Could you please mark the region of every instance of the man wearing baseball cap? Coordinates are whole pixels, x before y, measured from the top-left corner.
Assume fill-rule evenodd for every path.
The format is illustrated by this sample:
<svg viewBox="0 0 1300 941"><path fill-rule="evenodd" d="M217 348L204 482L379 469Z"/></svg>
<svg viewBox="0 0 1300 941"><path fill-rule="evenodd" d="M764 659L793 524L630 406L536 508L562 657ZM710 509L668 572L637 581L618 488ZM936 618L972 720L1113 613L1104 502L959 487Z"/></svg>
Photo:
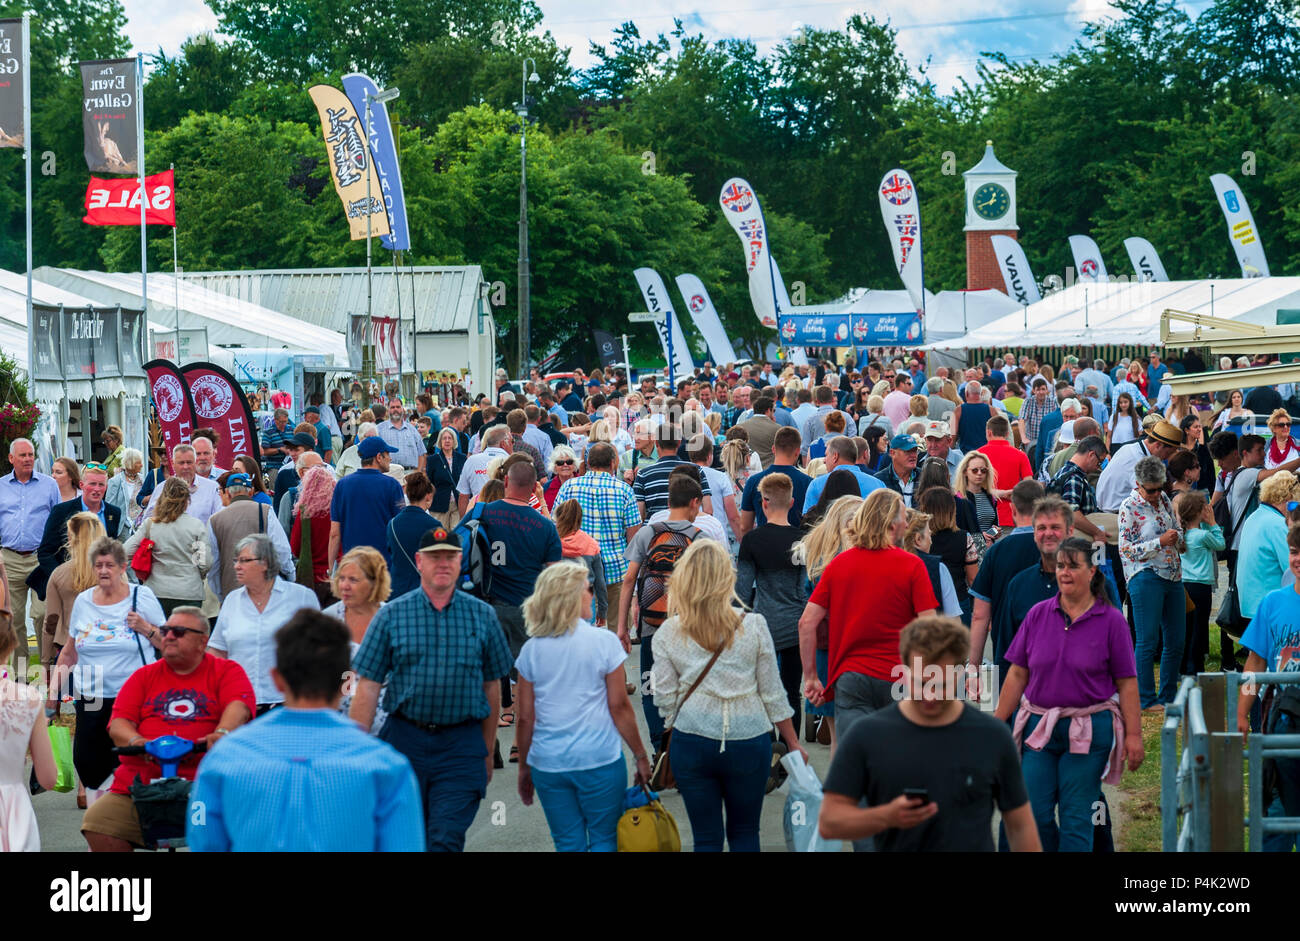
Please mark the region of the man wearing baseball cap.
<svg viewBox="0 0 1300 941"><path fill-rule="evenodd" d="M387 474L391 462L389 455L396 450L379 436L364 438L357 447L361 468L339 481L335 488L330 509L331 523L328 558L331 564L343 554L358 546L369 546L376 549L391 563L386 534L389 523L406 505L401 485Z"/></svg>
<svg viewBox="0 0 1300 941"><path fill-rule="evenodd" d="M911 507L915 483L919 476L918 458L920 445L914 436L906 434L897 434L891 439L889 452L890 464L874 476L885 486L901 495L907 507Z"/></svg>
<svg viewBox="0 0 1300 941"><path fill-rule="evenodd" d="M304 421L312 424L316 431L316 440L313 448L322 458L325 462L332 465L334 461L333 438L329 428L321 419L321 405L313 404L307 406L304 410Z"/></svg>
<svg viewBox="0 0 1300 941"><path fill-rule="evenodd" d="M952 446L953 440L947 422L937 420L928 422L925 434L925 445L927 453L926 461L941 461L947 464L950 479L955 481L957 476L957 469L963 457L963 453Z"/></svg>
<svg viewBox="0 0 1300 941"><path fill-rule="evenodd" d="M389 715L378 736L407 757L414 769L425 813L425 851L460 852L492 776L500 703L500 681L512 668L511 654L491 606L458 589L463 551L457 535L438 525L423 535L415 558L421 587L386 603L374 617L353 663L358 679L349 715L367 732L373 723L381 684L388 680L385 705ZM339 486L367 473L364 468L341 481Z"/></svg>
<svg viewBox="0 0 1300 941"><path fill-rule="evenodd" d="M315 449L315 439L307 432L296 432L284 442L283 449L287 455L285 462L277 472L273 490L273 506L278 513L283 496L292 488L298 486L300 481L297 466L298 461L302 454Z"/></svg>

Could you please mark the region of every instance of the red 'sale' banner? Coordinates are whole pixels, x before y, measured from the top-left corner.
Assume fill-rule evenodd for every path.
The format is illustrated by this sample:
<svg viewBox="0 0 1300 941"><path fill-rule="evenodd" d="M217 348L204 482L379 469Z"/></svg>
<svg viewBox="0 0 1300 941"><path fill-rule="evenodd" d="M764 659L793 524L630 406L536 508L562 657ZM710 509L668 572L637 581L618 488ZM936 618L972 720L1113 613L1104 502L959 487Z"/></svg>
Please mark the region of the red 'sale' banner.
<svg viewBox="0 0 1300 941"><path fill-rule="evenodd" d="M140 225L140 188L138 178L100 178L91 176L85 198L86 215L82 218L85 223L95 225ZM146 224L176 225L174 194L174 174L172 169L145 177L146 211Z"/></svg>
<svg viewBox="0 0 1300 941"><path fill-rule="evenodd" d="M165 448L164 466L171 475L171 452L176 445L190 442L195 423L195 411L184 378L173 363L164 359L154 359L144 365L151 396L161 429Z"/></svg>
<svg viewBox="0 0 1300 941"><path fill-rule="evenodd" d="M194 404L197 427L213 428L217 433L219 441L216 456L216 466L223 469L231 469L233 458L242 454L257 457L259 442L251 407L242 389L230 374L220 367L208 362L200 362L184 366L181 371Z"/></svg>

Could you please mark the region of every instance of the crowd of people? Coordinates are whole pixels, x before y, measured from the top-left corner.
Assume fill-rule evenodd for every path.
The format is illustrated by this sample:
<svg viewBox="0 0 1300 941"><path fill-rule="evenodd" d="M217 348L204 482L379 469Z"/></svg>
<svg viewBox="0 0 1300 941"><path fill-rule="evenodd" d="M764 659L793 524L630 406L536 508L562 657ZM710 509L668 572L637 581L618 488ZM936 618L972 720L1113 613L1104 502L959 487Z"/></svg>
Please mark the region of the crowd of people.
<svg viewBox="0 0 1300 941"><path fill-rule="evenodd" d="M1168 376L1204 367L1191 353L1171 366L1157 352L1113 364L1066 355L1057 366L1008 353L956 370L890 354L859 364L705 366L672 384L611 369L513 383L498 369L490 392L468 398L458 386L361 403L315 395L293 422L289 398L275 399L256 451L217 468L218 436L202 428L153 467L110 426L102 462L59 459L41 474L30 440L13 441L0 493L1 656L13 663L0 684L0 849L37 849L40 840L25 789L53 786L47 726L71 702L82 831L92 851L124 851L147 845L132 793L155 772L147 757L120 753L167 732L207 745L179 765L208 814L187 833L194 849L462 849L494 772L516 764L520 801L540 803L557 850L613 851L630 775L633 784L681 791L696 851L757 851L763 798L780 783L782 755L831 748L820 832L878 850L1110 850L1110 822L1094 823L1102 786L1144 761L1140 716L1172 703L1181 677L1207 669L1292 670L1300 643L1300 444L1290 435L1291 387L1241 388L1203 399L1172 394ZM1297 762L1281 758L1272 814L1300 815ZM1242 728L1291 728L1275 709L1263 716L1243 698ZM271 813L292 795L294 815Z"/></svg>

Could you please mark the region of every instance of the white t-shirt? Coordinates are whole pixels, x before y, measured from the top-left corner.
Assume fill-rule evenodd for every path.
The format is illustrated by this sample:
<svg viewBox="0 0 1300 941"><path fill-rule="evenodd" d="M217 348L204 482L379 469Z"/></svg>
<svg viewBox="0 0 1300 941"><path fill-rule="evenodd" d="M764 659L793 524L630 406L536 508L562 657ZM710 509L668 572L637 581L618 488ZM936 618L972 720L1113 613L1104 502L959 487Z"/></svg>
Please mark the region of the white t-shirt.
<svg viewBox="0 0 1300 941"><path fill-rule="evenodd" d="M701 531L701 538L708 538L720 542L724 547L728 546L727 534L722 525L711 515L700 511L692 524ZM669 509L664 509L653 514L647 522L647 526L668 521Z"/></svg>
<svg viewBox="0 0 1300 941"><path fill-rule="evenodd" d="M507 453L504 449L497 447L490 447L476 454L472 454L465 462L456 489L458 494L466 494L471 497L476 496L488 479L487 468L493 459L506 457Z"/></svg>
<svg viewBox="0 0 1300 941"><path fill-rule="evenodd" d="M622 758L620 737L610 712L605 677L623 665L627 656L615 633L580 619L573 631L561 636L533 637L525 643L516 662L520 677L534 684L535 726L527 760L532 769L548 772L578 771L601 767Z"/></svg>
<svg viewBox="0 0 1300 941"><path fill-rule="evenodd" d="M712 515L721 525L726 538L725 542L729 545L735 541L726 513L725 500L727 496L735 497L735 489L726 473L711 467L701 467L708 485L712 502Z"/></svg>
<svg viewBox="0 0 1300 941"><path fill-rule="evenodd" d="M1253 467L1251 468L1240 468L1235 474L1227 497L1231 522L1235 531L1232 543L1228 548L1232 550L1238 550L1245 521L1241 517L1260 472L1263 468Z"/></svg>
<svg viewBox="0 0 1300 941"><path fill-rule="evenodd" d="M73 677L76 694L84 698L114 698L134 670L154 661L154 649L147 638L139 635L127 625L127 617L132 609L132 595L136 600L136 612L154 626L163 624L166 617L157 599L149 588L144 586L131 586L131 591L125 599L113 605L97 605L92 601L93 587L80 593L75 600L69 622L69 641L75 645L78 658Z"/></svg>

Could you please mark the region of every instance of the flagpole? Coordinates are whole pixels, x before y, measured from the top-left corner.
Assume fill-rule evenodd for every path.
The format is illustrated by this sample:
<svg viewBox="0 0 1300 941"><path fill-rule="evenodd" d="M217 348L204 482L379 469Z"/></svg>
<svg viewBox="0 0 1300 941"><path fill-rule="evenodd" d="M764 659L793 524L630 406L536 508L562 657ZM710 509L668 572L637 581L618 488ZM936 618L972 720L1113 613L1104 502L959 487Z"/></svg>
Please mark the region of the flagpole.
<svg viewBox="0 0 1300 941"><path fill-rule="evenodd" d="M146 329L141 330L142 336L146 338L141 351L145 362L149 361L147 338L147 250L144 127L143 96L143 53L137 53L137 75L136 96L137 124L137 159L139 178L140 218L141 273L142 281L142 314Z"/></svg>
<svg viewBox="0 0 1300 941"><path fill-rule="evenodd" d="M175 320L176 328L176 345L177 363L180 363L180 347L179 296L179 279L180 275L178 261L178 224L173 224L173 267ZM172 197L174 206L175 195L174 174L174 163L170 163L169 168L173 174L173 188Z"/></svg>
<svg viewBox="0 0 1300 941"><path fill-rule="evenodd" d="M22 18L22 30L21 45L23 85L23 125L26 204L25 221L26 261L26 298L28 374L29 394L33 402L37 399L35 384L36 359L35 348L35 327L33 311L33 287L32 208L33 203L32 184L31 120L30 27L30 13L24 12Z"/></svg>

